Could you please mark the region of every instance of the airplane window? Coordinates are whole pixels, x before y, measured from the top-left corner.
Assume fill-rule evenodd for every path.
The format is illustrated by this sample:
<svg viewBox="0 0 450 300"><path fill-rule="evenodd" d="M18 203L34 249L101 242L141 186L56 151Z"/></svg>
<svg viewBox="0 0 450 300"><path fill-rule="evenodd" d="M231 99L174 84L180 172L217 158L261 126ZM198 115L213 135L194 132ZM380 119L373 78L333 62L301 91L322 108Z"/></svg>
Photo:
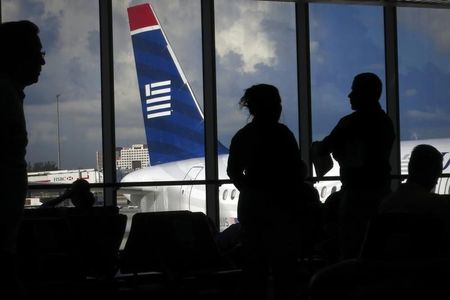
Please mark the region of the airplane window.
<svg viewBox="0 0 450 300"><path fill-rule="evenodd" d="M324 198L325 198L327 194L327 190L326 186L324 186L321 191L321 197Z"/></svg>
<svg viewBox="0 0 450 300"><path fill-rule="evenodd" d="M447 177L447 182L445 190L445 194L449 195L450 193L450 179L448 178Z"/></svg>
<svg viewBox="0 0 450 300"><path fill-rule="evenodd" d="M234 200L236 196L237 191L235 190L237 189L233 189L231 193L231 200Z"/></svg>
<svg viewBox="0 0 450 300"><path fill-rule="evenodd" d="M332 193L336 192L337 191L337 187L335 186L333 186L331 192Z"/></svg>
<svg viewBox="0 0 450 300"><path fill-rule="evenodd" d="M225 200L226 200L226 199L228 196L228 189L227 189L223 191L223 194L222 199Z"/></svg>

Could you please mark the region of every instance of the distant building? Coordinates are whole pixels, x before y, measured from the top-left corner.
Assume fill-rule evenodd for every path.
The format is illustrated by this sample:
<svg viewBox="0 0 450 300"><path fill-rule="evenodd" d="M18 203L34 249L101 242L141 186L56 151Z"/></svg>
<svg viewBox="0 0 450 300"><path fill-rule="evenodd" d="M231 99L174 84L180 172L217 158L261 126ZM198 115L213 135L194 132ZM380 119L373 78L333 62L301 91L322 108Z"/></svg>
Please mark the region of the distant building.
<svg viewBox="0 0 450 300"><path fill-rule="evenodd" d="M120 148L120 151L116 151L116 168L120 170L131 170L144 168L149 166L149 154L147 145L143 144L135 144L130 147L126 147Z"/></svg>

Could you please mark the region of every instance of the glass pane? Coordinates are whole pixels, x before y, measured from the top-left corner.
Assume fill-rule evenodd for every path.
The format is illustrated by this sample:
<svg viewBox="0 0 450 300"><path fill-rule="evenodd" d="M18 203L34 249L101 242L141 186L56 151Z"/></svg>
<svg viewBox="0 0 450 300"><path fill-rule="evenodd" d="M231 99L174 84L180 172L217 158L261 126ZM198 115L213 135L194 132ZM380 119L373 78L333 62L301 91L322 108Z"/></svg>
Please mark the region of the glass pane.
<svg viewBox="0 0 450 300"><path fill-rule="evenodd" d="M443 155L444 160L443 173L449 173L450 146L449 142L450 132L450 104L449 100L450 90L449 82L450 76L450 20L450 10L445 9L411 8L398 8L398 39L400 118L402 174L406 174L410 154L414 146L420 144L430 144L437 148ZM437 189L438 193L449 193L448 179L443 179L438 184Z"/></svg>
<svg viewBox="0 0 450 300"><path fill-rule="evenodd" d="M348 98L354 76L363 72L372 72L378 75L384 84L385 80L383 18L383 11L381 7L371 6L316 4L310 4L310 44L311 62L312 132L313 140L321 140L328 135L341 118L352 112ZM340 182L321 181L316 186L323 202L332 191L340 188ZM339 176L339 165L335 160L333 169L326 174L326 176ZM385 109L385 92L383 91L380 103Z"/></svg>
<svg viewBox="0 0 450 300"><path fill-rule="evenodd" d="M296 54L295 3L290 3L226 0L215 1L215 19L217 82L217 108L218 136L221 143L228 148L232 137L241 128L251 120L247 110L239 107L238 103L243 94L245 89L255 84L264 83L275 85L279 89L282 99L283 110L280 121L288 126L298 139L298 108ZM222 223L233 222L236 217L237 195L235 200L223 200L223 192L236 190L232 184L227 187L222 186L220 195L221 207L220 215ZM226 174L226 167L228 155L224 155L219 158L219 171L221 179L228 178ZM225 196L231 197L231 192Z"/></svg>
<svg viewBox="0 0 450 300"><path fill-rule="evenodd" d="M184 180L191 166L183 162L194 157L196 163L204 164L204 135L202 105L203 99L200 1L194 0L188 1L152 1L151 6L140 1L113 1L114 62L115 82L116 139L117 151L117 167L119 180L127 174L140 168L139 176L132 175L134 181L161 181ZM149 164L151 172L143 171ZM141 155L135 148L142 148Z"/></svg>
<svg viewBox="0 0 450 300"><path fill-rule="evenodd" d="M102 182L102 177L96 169L96 152L102 152L101 119L100 64L99 41L99 12L98 1L83 0L79 1L64 0L60 1L36 1L14 0L3 0L2 5L2 18L3 22L27 19L38 25L46 61L38 83L26 88L25 110L29 143L27 149L27 158L30 174L30 182L70 183L80 177L83 172L97 174L86 179L92 183ZM40 177L34 172L41 172ZM64 171L52 172L59 169Z"/></svg>

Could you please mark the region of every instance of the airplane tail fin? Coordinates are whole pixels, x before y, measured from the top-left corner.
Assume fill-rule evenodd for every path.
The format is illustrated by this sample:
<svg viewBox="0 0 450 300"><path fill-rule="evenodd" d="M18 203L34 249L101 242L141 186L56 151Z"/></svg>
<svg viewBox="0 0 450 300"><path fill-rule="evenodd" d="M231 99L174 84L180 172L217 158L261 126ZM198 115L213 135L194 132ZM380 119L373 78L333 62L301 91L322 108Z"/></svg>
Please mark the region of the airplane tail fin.
<svg viewBox="0 0 450 300"><path fill-rule="evenodd" d="M150 4L146 3L134 6L128 8L128 14L139 88L146 135L149 151L151 165L155 165L168 162L204 156L204 123L203 114L170 45ZM219 155L229 151L219 143Z"/></svg>

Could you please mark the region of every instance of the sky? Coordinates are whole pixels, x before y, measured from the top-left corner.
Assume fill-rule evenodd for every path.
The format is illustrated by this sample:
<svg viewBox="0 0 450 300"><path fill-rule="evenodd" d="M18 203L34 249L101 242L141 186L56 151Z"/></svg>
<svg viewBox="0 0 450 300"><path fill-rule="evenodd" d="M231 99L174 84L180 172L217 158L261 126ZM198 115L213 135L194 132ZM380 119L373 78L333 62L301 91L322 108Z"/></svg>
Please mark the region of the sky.
<svg viewBox="0 0 450 300"><path fill-rule="evenodd" d="M41 28L40 36L47 55L39 83L26 89L27 97L25 107L29 137L27 160L32 162L57 160L57 130L56 95L59 95L59 122L61 167L65 169L76 168L95 168L95 151L101 151L101 106L98 2L89 0L2 0L2 21L30 19ZM282 120L298 137L297 80L295 29L295 12L293 4L234 0L215 0L218 125L219 138L226 147L235 132L249 121L248 112L239 109L238 102L245 88L257 83L269 83L278 86L283 100ZM340 118L351 112L347 98L353 76L360 72L373 71L385 82L383 27L383 10L376 6L324 4L310 4L311 85L313 138L320 139L326 136ZM450 137L450 10L399 8L398 13L398 32L401 140ZM114 0L113 7L116 146L129 146L138 142L146 144L126 8L144 2ZM152 5L199 103L203 104L203 92L200 7L200 0L153 0Z"/></svg>

